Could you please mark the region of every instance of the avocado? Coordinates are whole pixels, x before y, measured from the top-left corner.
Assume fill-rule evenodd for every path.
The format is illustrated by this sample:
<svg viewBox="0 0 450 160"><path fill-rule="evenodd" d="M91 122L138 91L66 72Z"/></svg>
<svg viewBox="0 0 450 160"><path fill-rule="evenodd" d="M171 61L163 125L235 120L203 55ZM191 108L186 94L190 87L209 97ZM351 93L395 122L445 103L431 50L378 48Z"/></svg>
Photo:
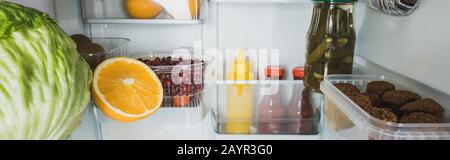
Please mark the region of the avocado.
<svg viewBox="0 0 450 160"><path fill-rule="evenodd" d="M85 44L84 44L78 47L77 49L80 54L90 54L101 53L105 52L105 50L101 45L94 43L87 43Z"/></svg>
<svg viewBox="0 0 450 160"><path fill-rule="evenodd" d="M92 42L91 39L90 40L87 36L80 34L75 34L71 36L72 40L76 43L77 47L77 48L82 45L87 43L91 43Z"/></svg>

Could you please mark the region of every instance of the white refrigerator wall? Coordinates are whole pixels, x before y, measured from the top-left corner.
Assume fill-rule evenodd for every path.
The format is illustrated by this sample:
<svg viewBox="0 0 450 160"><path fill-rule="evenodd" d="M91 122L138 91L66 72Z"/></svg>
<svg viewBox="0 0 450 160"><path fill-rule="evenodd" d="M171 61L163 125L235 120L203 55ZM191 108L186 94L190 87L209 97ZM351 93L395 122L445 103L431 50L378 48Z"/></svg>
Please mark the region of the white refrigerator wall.
<svg viewBox="0 0 450 160"><path fill-rule="evenodd" d="M269 51L272 49L278 50L280 64L286 68L288 72L285 79L292 79L291 69L297 66L303 66L305 62L306 42L306 38L309 27L312 14L313 6L310 0L244 0L240 1L234 0L216 0L223 3L214 4L210 5L209 20L205 23L209 23L207 28L217 28L213 32L207 33L211 30L206 29L206 35L214 35L216 46L223 52L229 49L268 49L268 53L277 53ZM261 65L262 61L257 64L255 59L252 66L258 69L258 78L263 78L263 70L266 65ZM363 14L359 14L359 9L355 9L355 21L356 29L359 30L361 23L361 18ZM364 4L358 3L356 8L366 9ZM206 44L211 44L208 39ZM255 65L260 63L260 67Z"/></svg>
<svg viewBox="0 0 450 160"><path fill-rule="evenodd" d="M299 2L301 3L220 3L215 10L211 10L211 14L216 13L216 22L212 24L217 28L217 46L223 53L228 49L245 49L266 50L271 54L279 52L279 63L288 70L287 79L293 79L290 70L296 66L303 66L305 60L306 36L312 12L312 5L308 3ZM252 60L254 69L258 68L259 79L263 78L264 61L261 61L261 55L258 64L255 59ZM277 52L271 52L273 48ZM259 64L262 66L255 66Z"/></svg>
<svg viewBox="0 0 450 160"><path fill-rule="evenodd" d="M395 17L386 15L375 11L371 9L364 9L362 26L359 34L357 52L361 55L378 64L431 86L450 95L450 22L449 18L450 14L450 0L422 0L419 8L413 15L406 17Z"/></svg>

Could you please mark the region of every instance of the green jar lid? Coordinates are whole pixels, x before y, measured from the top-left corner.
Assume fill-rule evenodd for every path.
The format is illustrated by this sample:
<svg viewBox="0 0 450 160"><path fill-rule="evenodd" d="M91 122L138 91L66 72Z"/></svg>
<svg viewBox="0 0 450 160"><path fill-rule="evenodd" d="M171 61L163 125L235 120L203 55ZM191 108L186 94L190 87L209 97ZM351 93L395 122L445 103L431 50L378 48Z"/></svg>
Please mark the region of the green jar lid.
<svg viewBox="0 0 450 160"><path fill-rule="evenodd" d="M314 2L318 2L333 3L352 3L358 0L311 0Z"/></svg>

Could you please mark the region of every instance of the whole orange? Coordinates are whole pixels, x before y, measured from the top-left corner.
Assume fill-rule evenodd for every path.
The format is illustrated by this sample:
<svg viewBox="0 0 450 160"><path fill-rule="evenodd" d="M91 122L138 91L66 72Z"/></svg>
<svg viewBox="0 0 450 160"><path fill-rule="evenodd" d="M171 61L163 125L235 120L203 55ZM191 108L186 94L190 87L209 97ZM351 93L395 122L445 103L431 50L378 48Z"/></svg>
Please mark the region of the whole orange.
<svg viewBox="0 0 450 160"><path fill-rule="evenodd" d="M154 18L160 14L163 8L160 4L157 3L152 0L126 0L125 3L125 7L129 15L134 18L141 19L149 19Z"/></svg>

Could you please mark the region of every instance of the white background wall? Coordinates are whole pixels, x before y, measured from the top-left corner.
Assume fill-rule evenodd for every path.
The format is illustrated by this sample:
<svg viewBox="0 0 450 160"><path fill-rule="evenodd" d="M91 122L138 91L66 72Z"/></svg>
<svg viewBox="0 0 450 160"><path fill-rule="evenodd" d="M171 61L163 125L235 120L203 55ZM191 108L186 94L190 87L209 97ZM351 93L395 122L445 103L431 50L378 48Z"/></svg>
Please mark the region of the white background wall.
<svg viewBox="0 0 450 160"><path fill-rule="evenodd" d="M211 11L218 13L215 27L217 27L217 46L223 52L228 49L270 49L275 49L279 50L280 59L279 60L280 64L286 68L288 73L286 79L292 79L291 69L297 66L303 66L305 59L306 36L311 17L312 7L310 3L256 3L225 3L218 5L218 11ZM260 79L264 77L264 65L257 67L256 64L262 64L253 61L253 68L258 70Z"/></svg>

